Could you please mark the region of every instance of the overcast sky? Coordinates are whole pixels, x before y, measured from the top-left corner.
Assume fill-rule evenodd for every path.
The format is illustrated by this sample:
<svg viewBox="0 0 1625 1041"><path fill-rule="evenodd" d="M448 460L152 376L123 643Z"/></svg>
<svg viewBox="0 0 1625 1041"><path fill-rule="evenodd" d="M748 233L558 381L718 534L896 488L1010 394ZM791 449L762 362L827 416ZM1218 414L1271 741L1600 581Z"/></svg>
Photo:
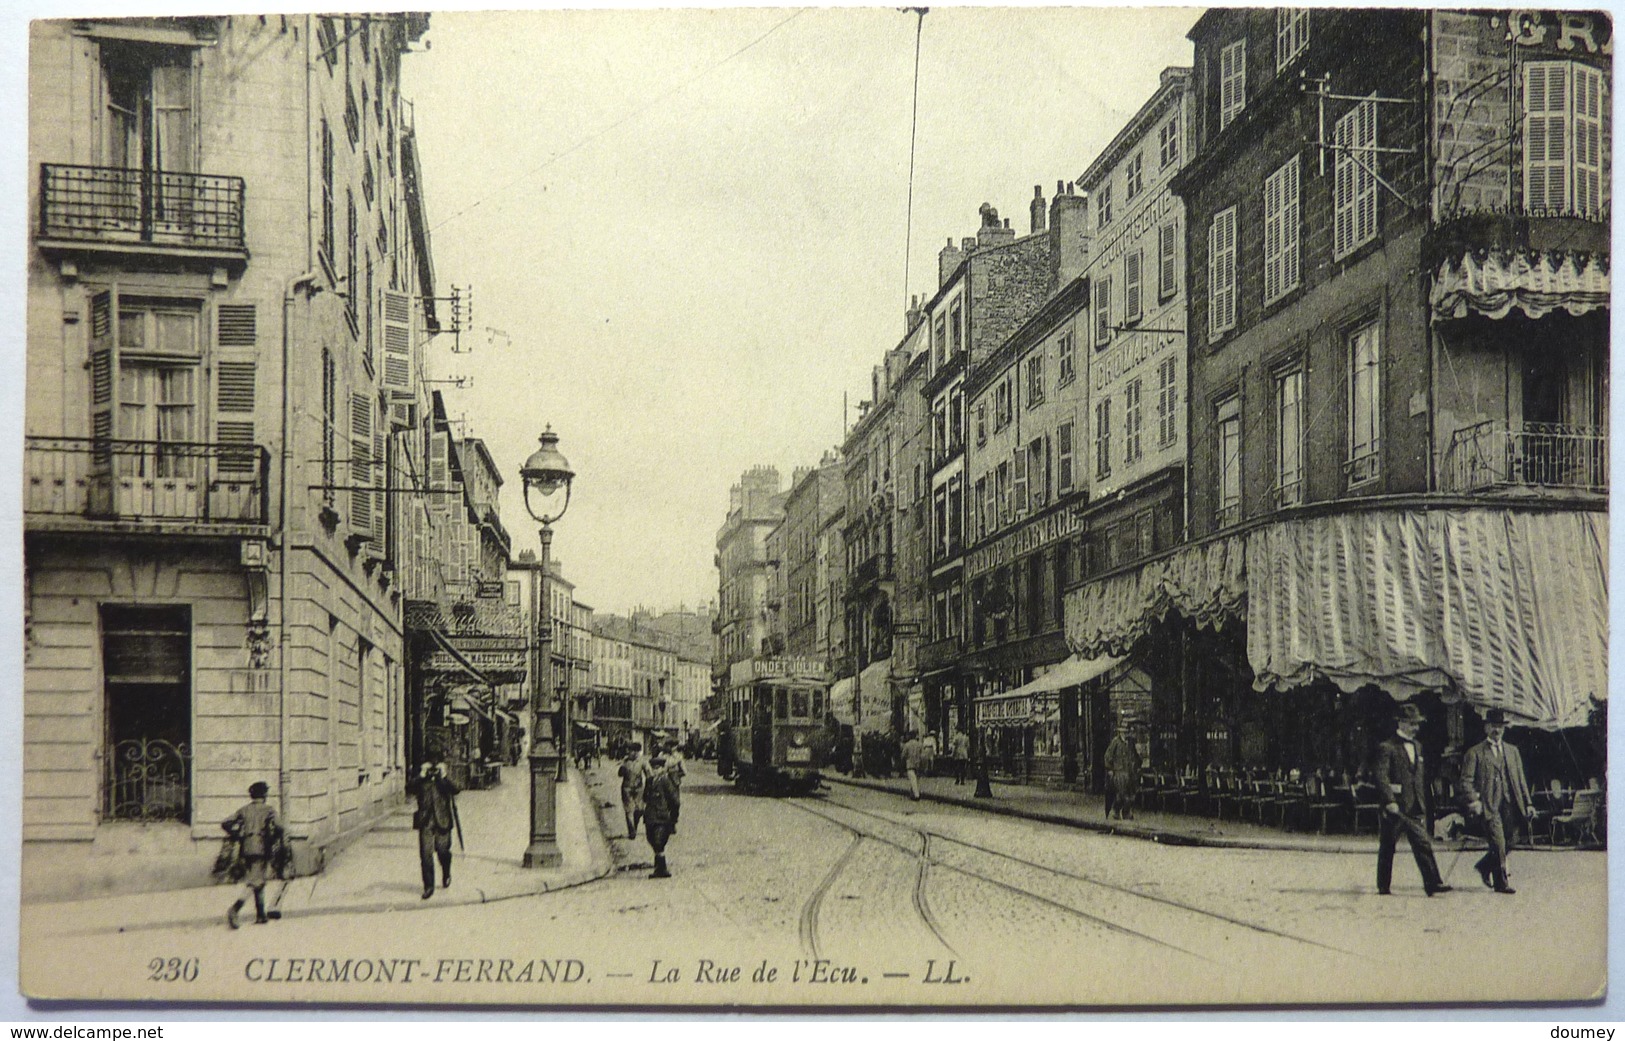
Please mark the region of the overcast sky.
<svg viewBox="0 0 1625 1041"><path fill-rule="evenodd" d="M1076 179L1155 87L1163 66L1189 63L1194 9L936 8L923 18L911 237L908 233L909 157L916 15L890 8L459 12L433 14L427 50L406 59L405 90L415 109L439 287L474 286L474 322L455 356L447 336L435 341L436 376L470 376L471 388L445 388L450 413L489 445L506 480L502 514L519 550L537 545L515 475L547 423L580 477L553 546L582 599L601 611L692 604L717 596L714 544L732 485L750 465L808 466L843 438L843 394L854 416L874 364L904 333L906 244L913 241L906 292L934 293L937 249L977 230L979 204L989 201L1024 235L1034 186Z"/></svg>

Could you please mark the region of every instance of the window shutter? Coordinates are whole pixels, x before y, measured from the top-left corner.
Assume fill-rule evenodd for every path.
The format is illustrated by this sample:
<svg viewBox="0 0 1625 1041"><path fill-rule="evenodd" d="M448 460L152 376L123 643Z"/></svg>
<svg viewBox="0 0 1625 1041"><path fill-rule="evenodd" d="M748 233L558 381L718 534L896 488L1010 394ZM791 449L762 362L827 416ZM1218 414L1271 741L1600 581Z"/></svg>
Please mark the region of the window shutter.
<svg viewBox="0 0 1625 1041"><path fill-rule="evenodd" d="M412 298L406 293L384 290L383 295L383 339L384 343L383 388L392 394L409 395L412 391L412 349L414 341L413 317L414 311Z"/></svg>
<svg viewBox="0 0 1625 1041"><path fill-rule="evenodd" d="M1142 316L1142 253L1138 249L1126 254L1124 258L1125 288L1125 322L1130 323L1139 321Z"/></svg>
<svg viewBox="0 0 1625 1041"><path fill-rule="evenodd" d="M1267 303L1281 296L1282 277L1281 272L1283 227L1281 175L1279 171L1267 178L1264 193L1265 226L1264 233L1265 243L1264 299Z"/></svg>
<svg viewBox="0 0 1625 1041"><path fill-rule="evenodd" d="M1576 63L1572 66L1574 186L1574 208L1580 215L1599 216L1603 208L1602 195L1604 187L1601 152L1604 82L1600 71Z"/></svg>
<svg viewBox="0 0 1625 1041"><path fill-rule="evenodd" d="M1063 494L1071 490L1074 482L1073 471L1073 447L1074 423L1069 422L1060 424L1057 435L1057 463L1058 491Z"/></svg>
<svg viewBox="0 0 1625 1041"><path fill-rule="evenodd" d="M1300 234L1301 224L1300 201L1300 163L1298 155L1294 155L1283 169L1281 230L1283 251L1281 270L1281 289L1283 293L1297 287L1300 279Z"/></svg>
<svg viewBox="0 0 1625 1041"><path fill-rule="evenodd" d="M1026 513L1028 505L1028 473L1026 448L1019 446L1012 450L1012 515L1019 517Z"/></svg>
<svg viewBox="0 0 1625 1041"><path fill-rule="evenodd" d="M1363 163L1356 168L1357 202L1355 221L1355 245L1367 242L1376 237L1378 200L1374 172L1379 168L1379 154L1373 150L1377 147L1377 105L1372 101L1361 101L1356 109L1359 155Z"/></svg>
<svg viewBox="0 0 1625 1041"><path fill-rule="evenodd" d="M1246 42L1244 38L1226 46L1220 52L1220 130L1224 129L1243 110L1245 103L1245 74Z"/></svg>
<svg viewBox="0 0 1625 1041"><path fill-rule="evenodd" d="M222 473L251 473L254 469L254 425L256 364L252 362L221 361L216 368L216 437L222 446L251 446L240 450L221 448L217 469Z"/></svg>
<svg viewBox="0 0 1625 1041"><path fill-rule="evenodd" d="M1177 292L1176 235L1176 226L1172 223L1162 226L1159 230L1159 297L1165 298L1173 295Z"/></svg>
<svg viewBox="0 0 1625 1041"><path fill-rule="evenodd" d="M373 482L372 457L373 428L372 403L370 396L362 393L351 393L351 414L350 517L351 526L356 533L371 538L373 530L373 492L369 489Z"/></svg>
<svg viewBox="0 0 1625 1041"><path fill-rule="evenodd" d="M373 549L376 556L387 557L387 532L386 528L390 498L387 490L391 483L385 419L381 411L373 427L373 459L375 467L374 479L380 490L373 495L372 526Z"/></svg>
<svg viewBox="0 0 1625 1041"><path fill-rule="evenodd" d="M1235 311L1236 279L1235 263L1236 237L1236 208L1232 207L1214 215L1209 234L1209 322L1210 339L1216 339L1221 333L1234 327L1236 319Z"/></svg>
<svg viewBox="0 0 1625 1041"><path fill-rule="evenodd" d="M1095 282L1094 293L1095 323L1095 342L1097 346L1103 345L1110 340L1110 277L1101 277Z"/></svg>
<svg viewBox="0 0 1625 1041"><path fill-rule="evenodd" d="M1548 210L1561 212L1567 209L1568 73L1568 62L1533 62L1525 65L1525 121L1524 152L1525 205L1531 211Z"/></svg>
<svg viewBox="0 0 1625 1041"><path fill-rule="evenodd" d="M1335 160L1334 169L1334 257L1340 257L1351 250L1354 239L1353 218L1355 191L1355 174L1356 168L1347 151L1353 143L1352 127L1347 116L1336 123L1334 133Z"/></svg>
<svg viewBox="0 0 1625 1041"><path fill-rule="evenodd" d="M216 344L221 347L245 347L252 348L257 346L257 309L255 304L220 304L216 310Z"/></svg>
<svg viewBox="0 0 1625 1041"><path fill-rule="evenodd" d="M91 383L91 424L92 446L91 473L103 477L111 472L113 449L112 442L118 405L118 295L116 287L92 295L89 308L90 320L89 348Z"/></svg>

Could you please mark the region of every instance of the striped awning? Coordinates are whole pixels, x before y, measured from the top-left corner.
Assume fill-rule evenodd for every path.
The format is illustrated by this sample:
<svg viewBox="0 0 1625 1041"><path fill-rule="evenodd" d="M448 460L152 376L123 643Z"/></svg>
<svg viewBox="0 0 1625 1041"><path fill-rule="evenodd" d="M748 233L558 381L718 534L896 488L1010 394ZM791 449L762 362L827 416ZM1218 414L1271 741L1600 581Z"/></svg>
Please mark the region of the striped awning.
<svg viewBox="0 0 1625 1041"><path fill-rule="evenodd" d="M1593 701L1607 698L1607 516L1591 510L1381 509L1289 520L1195 546L1071 592L1065 609L1068 640L1080 654L1122 653L1171 609L1209 626L1244 617L1248 660L1257 690L1289 690L1325 678L1347 692L1373 684L1401 701L1429 689L1481 709L1501 708L1522 724L1550 730L1586 724Z"/></svg>
<svg viewBox="0 0 1625 1041"><path fill-rule="evenodd" d="M1557 253L1506 253L1494 251L1481 255L1470 252L1442 263L1431 284L1430 303L1435 319L1462 318L1472 312L1499 320L1516 308L1533 319L1560 309L1577 316L1609 305L1610 283L1608 255Z"/></svg>
<svg viewBox="0 0 1625 1041"><path fill-rule="evenodd" d="M1373 683L1401 700L1431 689L1483 709L1501 708L1526 725L1554 729L1586 724L1592 700L1607 697L1607 518L1602 512L1468 510L1380 511L1287 521L1248 535L1248 655L1258 689L1289 689L1323 677L1348 692Z"/></svg>

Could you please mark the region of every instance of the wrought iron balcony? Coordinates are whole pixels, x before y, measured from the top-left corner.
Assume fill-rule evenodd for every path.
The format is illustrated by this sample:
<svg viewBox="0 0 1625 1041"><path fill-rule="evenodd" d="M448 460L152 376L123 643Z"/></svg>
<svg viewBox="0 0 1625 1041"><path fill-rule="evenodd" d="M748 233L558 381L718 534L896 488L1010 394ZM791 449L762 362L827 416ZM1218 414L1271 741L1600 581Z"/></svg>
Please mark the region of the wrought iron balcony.
<svg viewBox="0 0 1625 1041"><path fill-rule="evenodd" d="M1608 436L1596 427L1547 423L1512 425L1493 419L1454 432L1442 472L1443 492L1467 493L1509 487L1569 489L1605 493L1608 483Z"/></svg>
<svg viewBox="0 0 1625 1041"><path fill-rule="evenodd" d="M46 163L41 165L39 234L42 244L91 244L126 247L143 246L215 251L228 255L245 255L244 224L244 180L240 177L125 168L82 166Z"/></svg>
<svg viewBox="0 0 1625 1041"><path fill-rule="evenodd" d="M220 444L53 437L26 437L24 507L30 526L39 526L48 518L73 518L97 522L120 521L262 526L267 523L267 478L270 455L264 447L250 444Z"/></svg>

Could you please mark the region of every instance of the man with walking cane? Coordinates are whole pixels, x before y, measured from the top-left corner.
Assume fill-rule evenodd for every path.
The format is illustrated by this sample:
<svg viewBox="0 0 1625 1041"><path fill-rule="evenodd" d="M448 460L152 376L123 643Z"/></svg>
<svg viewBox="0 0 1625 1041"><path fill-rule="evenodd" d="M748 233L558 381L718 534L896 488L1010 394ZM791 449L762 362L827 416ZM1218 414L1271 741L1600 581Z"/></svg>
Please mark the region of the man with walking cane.
<svg viewBox="0 0 1625 1041"><path fill-rule="evenodd" d="M1508 896L1516 892L1509 883L1507 871L1510 837L1534 816L1532 800L1519 750L1503 740L1508 719L1501 709L1492 709L1484 716L1486 739L1468 750L1463 760L1460 783L1461 798L1468 816L1481 818L1488 847L1486 853L1475 865L1485 886Z"/></svg>
<svg viewBox="0 0 1625 1041"><path fill-rule="evenodd" d="M1440 875L1426 824L1424 765L1421 747L1416 738L1423 716L1419 707L1410 701L1400 706L1396 721L1396 734L1379 745L1376 758L1376 775L1379 792L1385 801L1380 823L1377 874L1377 890L1380 895L1390 895L1393 861L1400 832L1406 836L1429 897L1453 890Z"/></svg>
<svg viewBox="0 0 1625 1041"><path fill-rule="evenodd" d="M429 899L435 891L435 859L439 860L442 888L450 887L452 855L450 835L455 828L461 848L462 836L454 798L460 789L444 775L443 763L425 763L422 769L422 776L412 782L408 790L416 797L417 805L413 818L413 827L418 830L421 874L423 883L422 899Z"/></svg>

